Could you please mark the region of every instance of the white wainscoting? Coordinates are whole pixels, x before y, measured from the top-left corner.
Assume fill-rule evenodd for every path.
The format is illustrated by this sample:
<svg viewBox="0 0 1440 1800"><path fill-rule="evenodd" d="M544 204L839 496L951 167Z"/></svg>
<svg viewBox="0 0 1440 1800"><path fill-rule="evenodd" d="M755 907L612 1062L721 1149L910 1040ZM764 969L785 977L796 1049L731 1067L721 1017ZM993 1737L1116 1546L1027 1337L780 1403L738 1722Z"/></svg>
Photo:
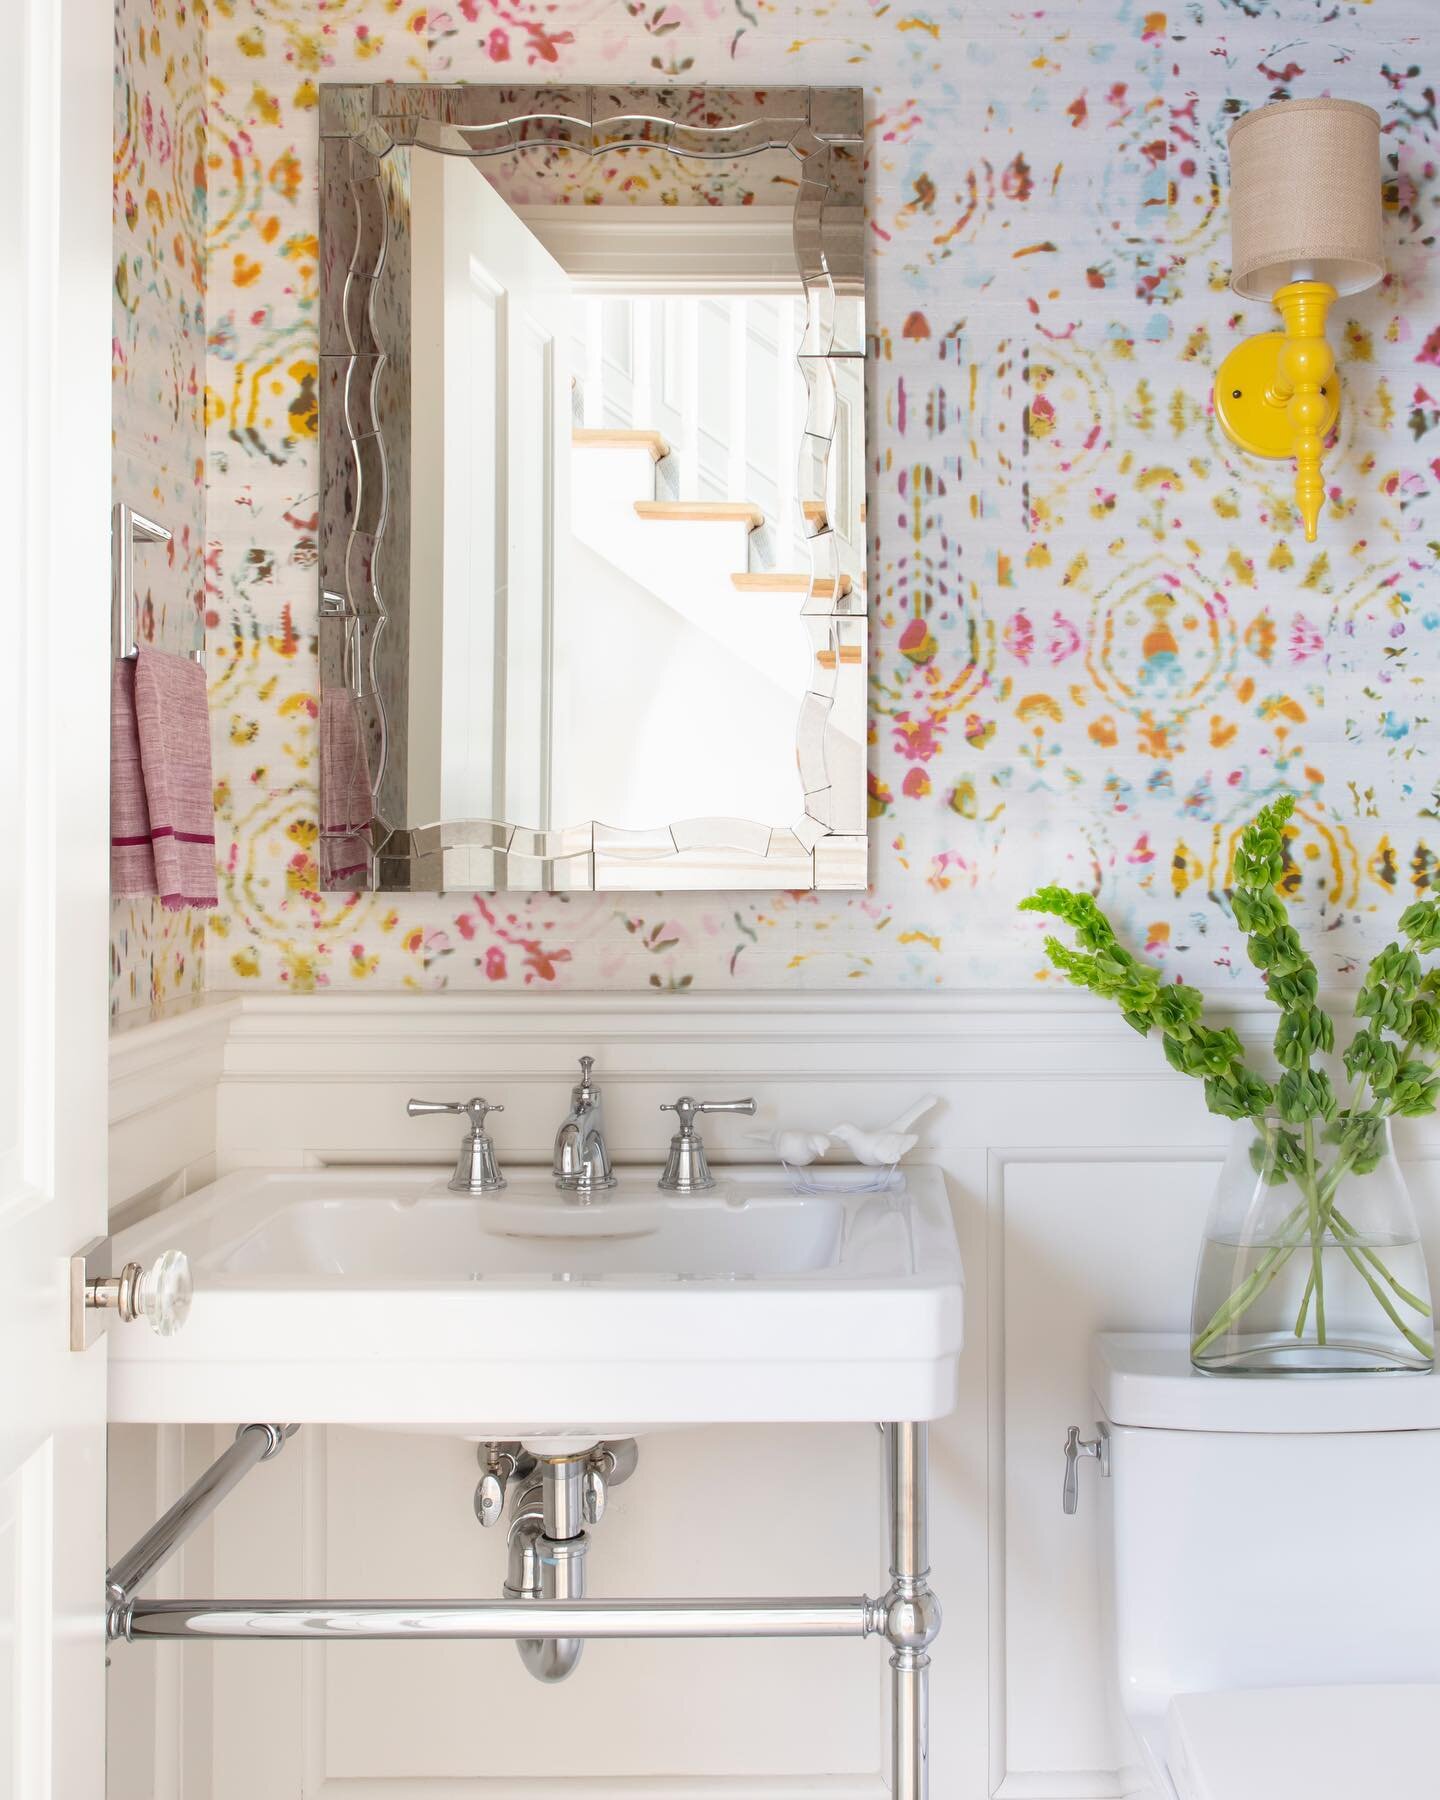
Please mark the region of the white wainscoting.
<svg viewBox="0 0 1440 1800"><path fill-rule="evenodd" d="M235 1000L183 1003L158 1021L123 1016L112 1033L110 1047L108 1166L110 1217L129 1223L168 1200L214 1178L217 1094L226 1037L239 1007Z"/></svg>
<svg viewBox="0 0 1440 1800"><path fill-rule="evenodd" d="M181 1109L190 1133L175 1158L196 1179L210 1165L449 1158L454 1124L405 1118L405 1098L485 1095L508 1109L492 1121L503 1161L546 1162L580 1053L595 1055L617 1162L657 1162L672 1129L662 1099L756 1095L763 1124L885 1120L926 1089L942 1098L914 1155L946 1169L967 1270L968 1341L958 1411L932 1431L932 1565L946 1614L932 1673L934 1800L1094 1800L1123 1793L1098 1632L1096 1507L1060 1513L1064 1429L1093 1419L1085 1362L1094 1330L1183 1328L1201 1221L1226 1127L1205 1113L1199 1091L1110 1013L1048 996L522 996L232 997L169 1023L147 1051L144 1027L116 1043L116 1085L166 1118L161 1062L182 1082L198 1079L183 1042L216 1061L213 1147L203 1145L205 1102L192 1093ZM592 1645L569 1683L546 1690L523 1673L511 1646L216 1647L210 1703L194 1715L212 1785L186 1784L183 1800L500 1800L593 1800L623 1794L650 1800L880 1800L885 1656L876 1644ZM866 1429L678 1431L644 1441L640 1469L597 1532L591 1574L596 1592L852 1591L882 1582L877 1439ZM502 1579L503 1543L472 1520L473 1449L456 1439L338 1430L306 1432L227 1501L212 1530L217 1593L490 1593ZM1437 1268L1440 1132L1429 1126L1405 1139ZM132 1193L162 1181L164 1157L137 1104L125 1116ZM719 1117L705 1134L720 1161L764 1155L744 1140L752 1121ZM1273 1013L1231 1015L1246 1039L1269 1040Z"/></svg>

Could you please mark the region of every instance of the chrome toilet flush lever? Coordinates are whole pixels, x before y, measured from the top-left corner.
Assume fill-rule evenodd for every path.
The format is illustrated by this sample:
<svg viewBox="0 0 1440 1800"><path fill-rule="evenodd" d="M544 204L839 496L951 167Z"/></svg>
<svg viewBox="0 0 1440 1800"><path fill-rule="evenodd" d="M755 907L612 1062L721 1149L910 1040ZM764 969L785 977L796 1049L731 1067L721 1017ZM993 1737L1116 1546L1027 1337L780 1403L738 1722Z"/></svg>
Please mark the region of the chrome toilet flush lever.
<svg viewBox="0 0 1440 1800"><path fill-rule="evenodd" d="M683 1193L701 1192L714 1187L703 1142L693 1122L698 1114L723 1113L755 1114L757 1104L753 1098L724 1102L701 1102L687 1095L672 1103L662 1104L660 1110L675 1112L681 1129L671 1138L667 1165L657 1185L661 1191Z"/></svg>
<svg viewBox="0 0 1440 1800"><path fill-rule="evenodd" d="M1075 1515L1078 1509L1078 1465L1081 1458L1097 1459L1102 1477L1109 1477L1111 1470L1110 1432L1105 1422L1096 1421L1096 1439L1085 1440L1080 1437L1080 1428L1073 1426L1067 1431L1064 1450L1065 1470L1062 1491L1062 1510L1067 1515Z"/></svg>
<svg viewBox="0 0 1440 1800"><path fill-rule="evenodd" d="M483 1129L489 1113L505 1110L503 1105L490 1103L479 1096L464 1102L444 1102L411 1098L407 1104L407 1114L411 1117L439 1114L463 1115L469 1121L469 1129L462 1143L455 1170L448 1184L450 1191L475 1195L502 1191L507 1184L496 1160L493 1142Z"/></svg>

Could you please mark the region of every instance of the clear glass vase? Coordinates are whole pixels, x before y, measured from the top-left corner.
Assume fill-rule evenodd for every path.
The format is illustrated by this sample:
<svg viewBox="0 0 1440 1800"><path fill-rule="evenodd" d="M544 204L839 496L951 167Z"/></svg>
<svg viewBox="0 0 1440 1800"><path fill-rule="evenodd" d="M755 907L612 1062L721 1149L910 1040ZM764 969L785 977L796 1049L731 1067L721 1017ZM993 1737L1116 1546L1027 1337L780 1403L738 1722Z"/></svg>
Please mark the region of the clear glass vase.
<svg viewBox="0 0 1440 1800"><path fill-rule="evenodd" d="M1363 1117L1327 1125L1321 1119L1293 1126L1272 1118L1238 1121L1214 1195L1197 1272L1192 1311L1191 1360L1201 1371L1231 1375L1428 1371L1434 1362L1429 1279L1414 1210L1394 1151L1388 1122Z"/></svg>

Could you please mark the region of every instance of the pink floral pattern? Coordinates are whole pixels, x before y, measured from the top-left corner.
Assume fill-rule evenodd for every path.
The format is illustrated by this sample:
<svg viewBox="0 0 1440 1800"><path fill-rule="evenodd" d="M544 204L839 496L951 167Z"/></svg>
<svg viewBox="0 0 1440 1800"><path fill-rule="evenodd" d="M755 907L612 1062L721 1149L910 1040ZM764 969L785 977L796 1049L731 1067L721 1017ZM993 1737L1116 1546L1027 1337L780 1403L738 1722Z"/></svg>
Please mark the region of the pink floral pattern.
<svg viewBox="0 0 1440 1800"><path fill-rule="evenodd" d="M462 1L439 7L375 0L211 0L208 52L208 282L178 266L142 198L131 230L173 284L163 306L177 345L202 306L208 336L205 589L218 780L221 905L209 922L206 972L212 987L546 987L1021 986L1041 974L1036 928L1014 905L1040 879L1100 883L1131 937L1179 973L1251 982L1223 896L1238 827L1273 792L1298 795L1292 874L1330 979L1344 980L1405 899L1436 882L1440 753L1430 715L1440 638L1435 552L1440 441L1435 261L1437 126L1431 0L1189 0L1168 10L1097 0L1006 10L974 0L892 11L856 0ZM315 880L316 100L322 80L547 79L864 84L868 88L871 291L872 878L862 896L362 896L319 894ZM1284 469L1242 457L1214 429L1208 386L1223 351L1270 319L1227 292L1224 131L1237 112L1271 99L1331 92L1371 103L1382 113L1390 276L1336 311L1345 396L1319 544L1304 545ZM151 0L163 37L193 44L194 20ZM195 144L195 117L172 93L167 133ZM195 494L175 437L169 478ZM158 103L151 64L125 77Z"/></svg>
<svg viewBox="0 0 1440 1800"><path fill-rule="evenodd" d="M191 649L203 600L205 517L204 363L206 184L204 8L178 0L118 0L116 21L113 217L114 251L112 390L114 497L155 518L173 532L171 545L140 550L135 561L140 631L146 639L168 649ZM119 900L111 910L111 1013L147 1006L203 991L206 916L190 911L168 912L158 900Z"/></svg>

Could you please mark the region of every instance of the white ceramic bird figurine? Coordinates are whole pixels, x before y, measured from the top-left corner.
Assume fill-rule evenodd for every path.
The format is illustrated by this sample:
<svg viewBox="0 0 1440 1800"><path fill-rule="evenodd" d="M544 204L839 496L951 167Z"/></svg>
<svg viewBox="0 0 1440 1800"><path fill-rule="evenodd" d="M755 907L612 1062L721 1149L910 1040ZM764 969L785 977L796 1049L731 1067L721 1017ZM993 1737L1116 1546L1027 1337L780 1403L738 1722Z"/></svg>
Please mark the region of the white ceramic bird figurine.
<svg viewBox="0 0 1440 1800"><path fill-rule="evenodd" d="M868 1132L851 1125L840 1125L832 1128L831 1135L849 1148L856 1162L873 1167L888 1167L894 1165L919 1141L918 1134L882 1131Z"/></svg>
<svg viewBox="0 0 1440 1800"><path fill-rule="evenodd" d="M929 1095L919 1100L888 1125L872 1131L867 1131L851 1125L832 1126L830 1135L846 1145L858 1162L871 1167L885 1167L898 1163L919 1140L919 1134L908 1129L937 1103L937 1096Z"/></svg>
<svg viewBox="0 0 1440 1800"><path fill-rule="evenodd" d="M768 1147L783 1163L795 1168L807 1166L816 1159L825 1155L830 1146L830 1139L826 1134L792 1129L767 1133L756 1132L748 1134L749 1141Z"/></svg>

